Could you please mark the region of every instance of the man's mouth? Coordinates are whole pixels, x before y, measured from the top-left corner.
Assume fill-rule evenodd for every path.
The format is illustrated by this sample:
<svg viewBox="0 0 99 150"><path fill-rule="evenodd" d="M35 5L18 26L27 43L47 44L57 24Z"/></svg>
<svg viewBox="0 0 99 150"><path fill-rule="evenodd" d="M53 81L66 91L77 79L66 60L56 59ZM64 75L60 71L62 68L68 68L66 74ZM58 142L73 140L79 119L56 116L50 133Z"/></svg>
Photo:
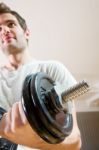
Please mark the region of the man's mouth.
<svg viewBox="0 0 99 150"><path fill-rule="evenodd" d="M12 41L14 39L16 39L12 36L6 36L5 38L4 36L3 43L8 42L8 43Z"/></svg>

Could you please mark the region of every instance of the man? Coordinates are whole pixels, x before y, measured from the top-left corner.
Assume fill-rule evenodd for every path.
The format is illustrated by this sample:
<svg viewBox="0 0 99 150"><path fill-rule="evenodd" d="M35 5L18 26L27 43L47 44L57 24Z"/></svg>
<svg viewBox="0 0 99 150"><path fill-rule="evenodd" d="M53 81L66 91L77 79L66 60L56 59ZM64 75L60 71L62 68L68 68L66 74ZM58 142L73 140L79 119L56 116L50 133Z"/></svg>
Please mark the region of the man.
<svg viewBox="0 0 99 150"><path fill-rule="evenodd" d="M80 133L77 125L75 108L73 103L72 111L73 119L73 128L72 132L62 143L58 144L49 144L42 140L33 130L29 124L26 118L21 105L21 97L22 87L25 77L29 74L39 72L41 71L46 73L55 81L59 82L62 86L61 91L65 90L71 86L76 83L76 82L72 76L69 72L61 63L53 61L42 61L32 60L27 49L28 42L29 38L29 31L26 24L25 20L16 12L11 10L9 7L2 3L0 5L0 43L1 49L6 56L7 56L8 62L5 66L1 68L0 73L0 106L7 110L7 113L4 114L0 122L0 135L3 137L23 146L18 146L18 149L24 150L24 149L28 150L29 148L28 147L31 147L33 149L38 148L36 149L45 150L55 150L53 149L62 150L66 149L69 150L79 150L81 146L81 144Z"/></svg>

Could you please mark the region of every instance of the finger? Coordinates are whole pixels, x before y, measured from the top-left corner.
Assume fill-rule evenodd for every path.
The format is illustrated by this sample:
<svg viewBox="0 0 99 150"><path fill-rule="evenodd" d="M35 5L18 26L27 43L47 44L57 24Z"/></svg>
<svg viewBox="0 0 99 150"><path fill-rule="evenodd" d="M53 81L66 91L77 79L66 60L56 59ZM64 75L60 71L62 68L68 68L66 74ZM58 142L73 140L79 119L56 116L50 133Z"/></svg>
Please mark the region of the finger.
<svg viewBox="0 0 99 150"><path fill-rule="evenodd" d="M11 128L13 132L17 132L15 131L20 130L21 126L22 128L24 124L22 118L21 114L19 110L19 102L17 102L14 104L13 105L11 109L11 120L12 120L11 124Z"/></svg>
<svg viewBox="0 0 99 150"><path fill-rule="evenodd" d="M6 113L4 114L0 122L0 135L2 136L3 135L7 135L11 133L11 109Z"/></svg>
<svg viewBox="0 0 99 150"><path fill-rule="evenodd" d="M28 123L28 121L23 110L23 108L21 102L19 102L19 112L23 123L26 124Z"/></svg>

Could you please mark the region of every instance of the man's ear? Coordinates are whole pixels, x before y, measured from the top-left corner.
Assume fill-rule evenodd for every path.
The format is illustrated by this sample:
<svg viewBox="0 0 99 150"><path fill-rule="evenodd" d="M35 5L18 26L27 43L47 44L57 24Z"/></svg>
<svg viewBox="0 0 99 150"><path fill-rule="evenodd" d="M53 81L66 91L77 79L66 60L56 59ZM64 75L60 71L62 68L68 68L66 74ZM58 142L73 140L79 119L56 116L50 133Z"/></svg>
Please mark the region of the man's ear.
<svg viewBox="0 0 99 150"><path fill-rule="evenodd" d="M25 34L26 39L28 40L29 38L30 33L29 29L26 29Z"/></svg>

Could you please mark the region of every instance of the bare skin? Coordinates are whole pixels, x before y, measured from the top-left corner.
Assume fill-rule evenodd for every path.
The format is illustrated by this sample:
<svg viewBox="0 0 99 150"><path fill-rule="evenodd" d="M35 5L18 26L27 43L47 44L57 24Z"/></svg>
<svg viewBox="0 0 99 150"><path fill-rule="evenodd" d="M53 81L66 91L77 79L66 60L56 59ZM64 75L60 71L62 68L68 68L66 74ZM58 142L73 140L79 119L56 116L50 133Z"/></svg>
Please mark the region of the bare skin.
<svg viewBox="0 0 99 150"><path fill-rule="evenodd" d="M79 150L81 146L81 141L80 132L78 128L76 117L76 113L74 104L73 106L72 113L74 123L72 132L61 144L57 144L53 145L47 143L40 138L33 130L30 126L24 114L21 104L20 100L19 102L15 103L9 111L8 109L8 112L4 114L2 119L0 123L0 135L18 144L25 145L29 147L41 149L39 150L56 150L54 149L61 150L67 149L70 150ZM32 59L31 58L27 50L27 39L29 39L29 34L28 30L24 31L23 30L20 26L16 18L12 15L8 13L5 13L0 15L0 45L3 52L7 57L8 63L3 66L9 71L13 70L17 70L20 66L30 61Z"/></svg>

